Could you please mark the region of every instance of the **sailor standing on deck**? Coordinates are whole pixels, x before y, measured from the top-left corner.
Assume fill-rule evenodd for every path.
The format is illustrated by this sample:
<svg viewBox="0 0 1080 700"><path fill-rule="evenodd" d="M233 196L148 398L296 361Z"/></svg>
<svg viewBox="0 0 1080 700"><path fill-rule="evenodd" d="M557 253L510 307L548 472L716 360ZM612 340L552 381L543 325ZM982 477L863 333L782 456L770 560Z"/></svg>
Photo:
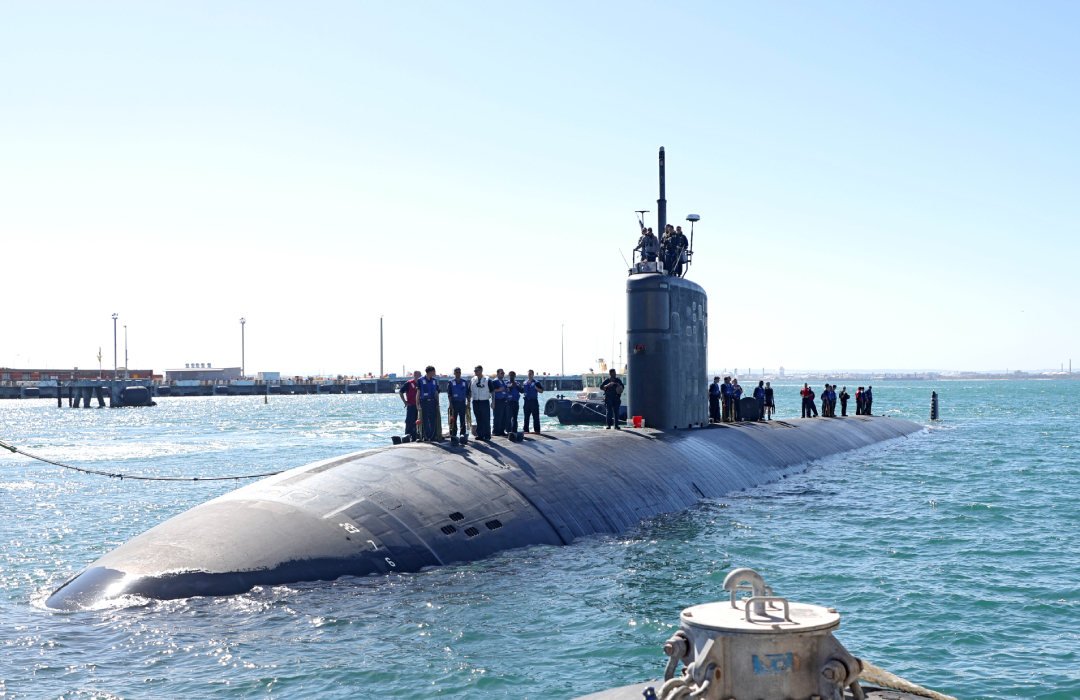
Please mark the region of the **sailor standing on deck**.
<svg viewBox="0 0 1080 700"><path fill-rule="evenodd" d="M732 379L733 383L732 390L734 421L739 422L743 420L741 413L741 401L743 390L737 379Z"/></svg>
<svg viewBox="0 0 1080 700"><path fill-rule="evenodd" d="M733 400L733 388L730 376L725 376L722 384L720 388L721 392L722 408L722 420L725 422L730 422L734 420L734 410L732 406Z"/></svg>
<svg viewBox="0 0 1080 700"><path fill-rule="evenodd" d="M457 430L460 423L461 436L467 437L469 430L466 407L470 397L470 383L461 377L461 370L459 366L453 369L454 378L448 382L448 392L451 410L450 432L452 436L458 434Z"/></svg>
<svg viewBox="0 0 1080 700"><path fill-rule="evenodd" d="M606 429L611 429L613 424L616 430L620 430L619 421L619 415L621 403L621 395L624 388L624 384L618 377L615 368L609 371L609 377L599 388L605 392L606 420L607 425Z"/></svg>
<svg viewBox="0 0 1080 700"><path fill-rule="evenodd" d="M771 382L765 382L765 403L767 411L766 418L771 420L775 409L774 396L774 391L771 386Z"/></svg>
<svg viewBox="0 0 1080 700"><path fill-rule="evenodd" d="M540 434L540 424L538 398L538 393L543 393L544 390L542 385L534 376L534 371L530 369L528 372L528 379L522 384L522 388L524 395L524 432L529 434L529 420L531 415L534 420L534 430L535 434Z"/></svg>
<svg viewBox="0 0 1080 700"><path fill-rule="evenodd" d="M766 403L765 398L764 380L759 380L759 382L753 393L754 397L758 403L758 413L756 419L758 421L764 420Z"/></svg>
<svg viewBox="0 0 1080 700"><path fill-rule="evenodd" d="M841 416L846 418L847 403L850 398L850 396L846 390L846 386L843 386L838 396L841 406Z"/></svg>
<svg viewBox="0 0 1080 700"><path fill-rule="evenodd" d="M436 441L438 429L441 423L439 400L439 386L434 367L429 365L425 370L425 376L417 380L418 387L421 422L420 441Z"/></svg>
<svg viewBox="0 0 1080 700"><path fill-rule="evenodd" d="M808 406L810 399L810 395L811 393L807 383L804 383L804 388L800 390L800 394L802 401L802 410L801 417L806 418L810 417L810 410Z"/></svg>
<svg viewBox="0 0 1080 700"><path fill-rule="evenodd" d="M502 368L497 369L497 378L490 380L490 385L492 397L492 404L493 426L492 434L496 436L506 436L507 404L507 384L504 378L504 372Z"/></svg>
<svg viewBox="0 0 1080 700"><path fill-rule="evenodd" d="M399 395L406 407L405 430L405 434L413 439L417 439L417 397L418 387L417 383L421 376L420 371L414 371L412 379L405 382L399 391Z"/></svg>
<svg viewBox="0 0 1080 700"><path fill-rule="evenodd" d="M873 400L872 391L872 386L868 386L864 394L864 415L872 415L872 404Z"/></svg>
<svg viewBox="0 0 1080 700"><path fill-rule="evenodd" d="M476 422L476 438L480 440L491 440L490 392L489 381L483 374L483 368L480 364L474 368L475 377L471 379L470 391L473 415Z"/></svg>
<svg viewBox="0 0 1080 700"><path fill-rule="evenodd" d="M714 423L721 423L721 396L722 392L720 382L720 377L716 376L713 383L709 387L708 396L709 394L710 421Z"/></svg>
<svg viewBox="0 0 1080 700"><path fill-rule="evenodd" d="M508 373L507 387L506 422L507 430L511 433L518 433L518 421L519 403L522 387L520 383L516 381L516 374L513 370Z"/></svg>

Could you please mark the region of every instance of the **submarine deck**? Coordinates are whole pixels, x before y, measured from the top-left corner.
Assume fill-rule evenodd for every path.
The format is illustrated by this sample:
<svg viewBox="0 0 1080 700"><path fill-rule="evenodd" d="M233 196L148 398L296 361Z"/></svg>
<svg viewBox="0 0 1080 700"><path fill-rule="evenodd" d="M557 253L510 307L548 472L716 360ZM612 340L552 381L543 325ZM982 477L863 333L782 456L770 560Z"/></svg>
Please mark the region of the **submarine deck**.
<svg viewBox="0 0 1080 700"><path fill-rule="evenodd" d="M649 517L686 509L698 501L774 481L800 470L808 462L922 431L920 424L897 418L858 416L728 424L685 430L644 429L563 431L528 436L524 442L418 443L376 448L299 467L244 487L179 514L109 552L55 592L46 603L51 608L75 609L125 595L162 599L242 593L256 586L420 570L425 567L480 559L503 550L538 544L567 545L579 537L620 532Z"/></svg>

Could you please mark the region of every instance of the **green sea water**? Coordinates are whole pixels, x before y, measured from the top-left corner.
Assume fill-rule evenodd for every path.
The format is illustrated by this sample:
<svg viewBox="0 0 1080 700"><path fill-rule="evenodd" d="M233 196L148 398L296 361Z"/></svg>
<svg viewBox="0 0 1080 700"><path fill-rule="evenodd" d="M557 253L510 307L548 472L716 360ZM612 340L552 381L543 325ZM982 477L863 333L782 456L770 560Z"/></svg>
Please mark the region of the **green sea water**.
<svg viewBox="0 0 1080 700"><path fill-rule="evenodd" d="M502 553L487 560L411 574L261 588L237 597L187 599L71 613L49 611L42 604L49 593L92 560L155 524L236 486L230 482L190 484L122 481L82 475L5 453L0 458L0 698L346 698L366 695L408 698L566 698L660 676L665 659L660 650L684 606L720 599L722 578L735 566L755 567L779 594L802 602L836 606L844 618L837 636L853 653L914 681L961 698L1080 699L1080 381L933 382L883 383L875 387L875 411L928 422L930 391L941 394L943 419L918 436L808 465L806 473L650 520L616 536L586 538L566 547L536 547ZM151 409L102 410L58 408L48 399L0 402L0 437L35 453L72 464L141 474L210 476L287 468L381 444L403 429L400 402L394 395L282 397L165 398ZM798 414L797 388L792 384L777 389L782 418Z"/></svg>

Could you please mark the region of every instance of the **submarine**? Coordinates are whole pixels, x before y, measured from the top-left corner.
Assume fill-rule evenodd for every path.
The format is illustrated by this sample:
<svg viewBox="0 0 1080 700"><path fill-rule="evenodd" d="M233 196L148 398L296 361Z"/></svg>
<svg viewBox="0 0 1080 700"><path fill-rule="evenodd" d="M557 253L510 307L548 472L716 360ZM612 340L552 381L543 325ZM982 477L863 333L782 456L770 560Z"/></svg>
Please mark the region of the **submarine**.
<svg viewBox="0 0 1080 700"><path fill-rule="evenodd" d="M169 599L240 594L260 586L416 571L429 567L478 560L505 550L536 545L567 545L584 536L618 533L656 515L684 510L703 500L779 480L804 469L809 462L918 433L924 426L904 419L872 416L713 424L707 418L708 301L702 286L663 268L662 262L635 262L626 281L630 415L643 417L643 428L548 432L486 442L415 442L378 447L291 469L215 498L163 522L100 557L52 593L45 605L60 610L86 609L125 599ZM658 229L666 225L664 148L659 149Z"/></svg>

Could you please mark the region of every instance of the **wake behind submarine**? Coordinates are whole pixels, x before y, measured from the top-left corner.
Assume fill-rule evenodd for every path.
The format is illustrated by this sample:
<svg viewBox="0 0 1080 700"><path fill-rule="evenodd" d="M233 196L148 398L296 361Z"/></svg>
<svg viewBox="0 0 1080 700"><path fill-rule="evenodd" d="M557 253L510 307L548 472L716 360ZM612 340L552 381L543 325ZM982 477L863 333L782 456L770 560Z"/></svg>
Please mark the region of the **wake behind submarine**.
<svg viewBox="0 0 1080 700"><path fill-rule="evenodd" d="M700 500L767 483L801 470L808 462L921 431L922 425L901 419L868 416L710 425L707 416L708 303L704 288L665 268L663 261L636 262L627 281L627 333L630 415L643 416L645 428L616 431L565 431L527 436L523 440L467 443L410 443L366 450L292 469L218 497L161 523L98 559L52 594L45 603L50 608L75 611L127 596L163 599L241 594L257 586L414 571L427 567L477 560L503 550L541 544L562 545L588 535L617 533L656 515L687 509ZM657 226L663 232L666 222L664 148L660 148Z"/></svg>

